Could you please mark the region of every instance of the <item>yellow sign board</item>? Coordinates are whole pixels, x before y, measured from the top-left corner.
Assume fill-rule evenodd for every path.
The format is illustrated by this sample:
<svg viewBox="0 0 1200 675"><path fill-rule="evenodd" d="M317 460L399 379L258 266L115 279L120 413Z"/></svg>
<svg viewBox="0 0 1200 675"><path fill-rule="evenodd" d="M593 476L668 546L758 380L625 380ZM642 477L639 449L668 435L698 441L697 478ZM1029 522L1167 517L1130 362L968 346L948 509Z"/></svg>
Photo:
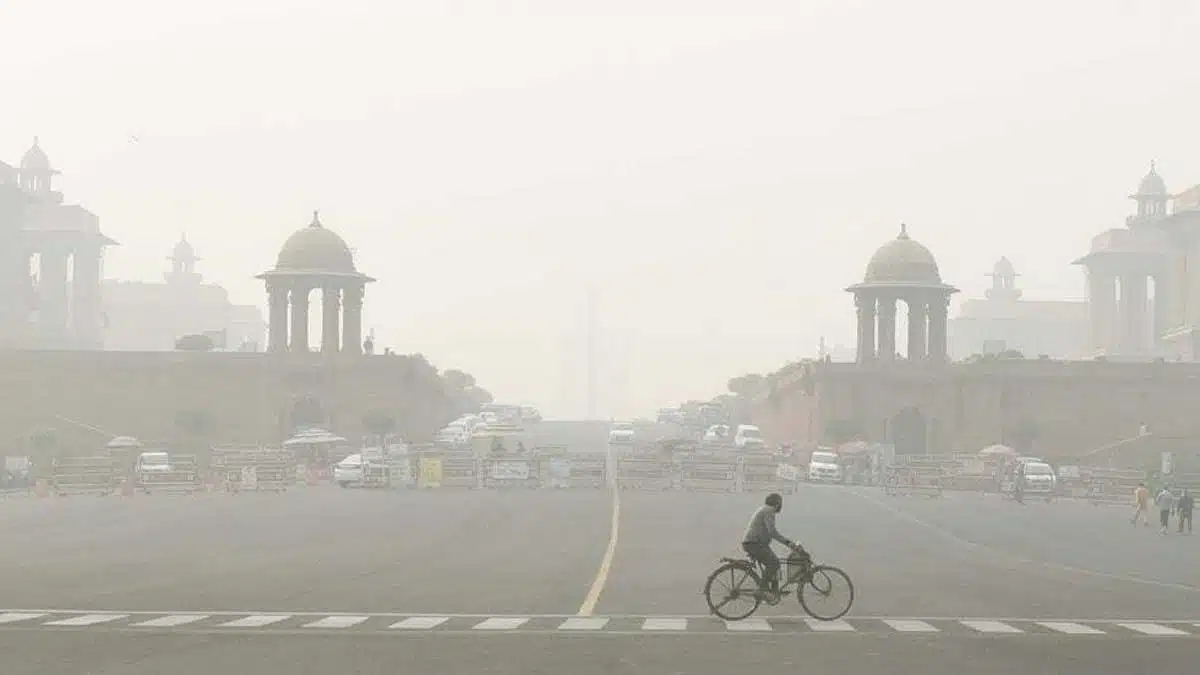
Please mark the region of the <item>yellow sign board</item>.
<svg viewBox="0 0 1200 675"><path fill-rule="evenodd" d="M442 464L442 458L432 458L426 457L420 459L421 479L421 486L429 488L441 487L443 469Z"/></svg>

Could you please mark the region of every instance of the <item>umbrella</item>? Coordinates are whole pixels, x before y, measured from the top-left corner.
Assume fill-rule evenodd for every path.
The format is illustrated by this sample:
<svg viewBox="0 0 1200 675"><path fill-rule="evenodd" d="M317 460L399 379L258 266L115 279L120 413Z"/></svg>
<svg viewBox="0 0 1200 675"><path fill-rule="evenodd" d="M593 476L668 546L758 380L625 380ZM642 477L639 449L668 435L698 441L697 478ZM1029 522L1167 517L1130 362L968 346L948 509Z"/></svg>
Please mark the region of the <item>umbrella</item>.
<svg viewBox="0 0 1200 675"><path fill-rule="evenodd" d="M284 447L291 447L301 445L316 445L346 443L347 439L322 429L312 428L301 431L291 438L284 442Z"/></svg>
<svg viewBox="0 0 1200 675"><path fill-rule="evenodd" d="M852 442L845 443L838 447L836 451L839 455L852 455L864 453L870 450L870 446L868 443L861 441L854 441Z"/></svg>
<svg viewBox="0 0 1200 675"><path fill-rule="evenodd" d="M1019 454L1016 450L1004 445L996 444L980 450L978 454L985 457L1002 455L1014 457Z"/></svg>
<svg viewBox="0 0 1200 675"><path fill-rule="evenodd" d="M118 436L111 439L106 445L106 449L134 449L142 447L142 443L136 438L128 436Z"/></svg>

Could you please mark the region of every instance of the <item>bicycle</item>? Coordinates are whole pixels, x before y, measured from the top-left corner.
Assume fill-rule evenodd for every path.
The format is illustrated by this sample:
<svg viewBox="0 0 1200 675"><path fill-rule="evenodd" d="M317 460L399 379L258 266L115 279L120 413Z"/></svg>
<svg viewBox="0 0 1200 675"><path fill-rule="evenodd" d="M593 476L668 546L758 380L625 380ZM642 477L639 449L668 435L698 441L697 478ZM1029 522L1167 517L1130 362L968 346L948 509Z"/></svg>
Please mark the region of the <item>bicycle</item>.
<svg viewBox="0 0 1200 675"><path fill-rule="evenodd" d="M775 606L794 586L800 606L813 618L824 621L833 621L841 618L849 611L854 599L854 586L848 575L839 568L827 565L814 564L810 557L793 549L793 555L781 563L780 575L786 571L786 578L776 593L759 590L766 571L763 565L749 558L721 557L721 564L708 578L703 591L711 613L725 620L738 621L747 618L755 612L764 600ZM822 614L814 611L815 600L829 598L839 580L844 581L849 596L839 611ZM733 582L723 597L713 598L716 584L726 573ZM728 612L725 608L730 603L739 599L746 599L750 601L749 609L743 613ZM805 598L810 590L816 594L812 597Z"/></svg>

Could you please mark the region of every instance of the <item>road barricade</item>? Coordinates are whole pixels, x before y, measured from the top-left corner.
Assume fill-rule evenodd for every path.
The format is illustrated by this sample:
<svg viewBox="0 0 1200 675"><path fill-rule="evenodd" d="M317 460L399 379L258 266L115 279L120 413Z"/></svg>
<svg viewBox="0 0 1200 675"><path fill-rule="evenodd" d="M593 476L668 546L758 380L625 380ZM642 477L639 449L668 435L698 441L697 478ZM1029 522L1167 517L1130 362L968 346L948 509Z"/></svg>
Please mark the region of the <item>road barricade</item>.
<svg viewBox="0 0 1200 675"><path fill-rule="evenodd" d="M619 489L654 490L670 490L674 485L674 477L671 464L665 462L657 456L624 455L617 458L617 485Z"/></svg>
<svg viewBox="0 0 1200 675"><path fill-rule="evenodd" d="M916 496L941 497L943 489L940 469L935 467L891 466L885 470L884 486L885 494L892 496Z"/></svg>
<svg viewBox="0 0 1200 675"><path fill-rule="evenodd" d="M563 453L539 455L539 469L543 487L565 488L578 487L604 488L608 481L608 461L606 453Z"/></svg>
<svg viewBox="0 0 1200 675"><path fill-rule="evenodd" d="M695 457L684 457L679 463L680 485L684 490L693 491L713 491L734 492L738 490L739 465L736 458L732 457L725 458Z"/></svg>
<svg viewBox="0 0 1200 675"><path fill-rule="evenodd" d="M66 457L54 459L52 464L51 489L58 496L89 494L109 495L118 488L118 473L116 460L108 456L91 456L89 457Z"/></svg>
<svg viewBox="0 0 1200 675"><path fill-rule="evenodd" d="M257 449L213 449L213 472L223 479L226 489L231 492L252 491L285 491L296 483L296 468L293 454L289 451Z"/></svg>
<svg viewBox="0 0 1200 675"><path fill-rule="evenodd" d="M481 465L480 478L483 486L491 488L510 487L518 487L535 488L540 486L540 464L537 458L532 456L518 456L514 457L491 457L480 460Z"/></svg>
<svg viewBox="0 0 1200 675"><path fill-rule="evenodd" d="M362 468L362 473L361 486L365 488L382 488L390 486L391 482L390 476L391 470L389 463L381 461L368 461L363 463Z"/></svg>
<svg viewBox="0 0 1200 675"><path fill-rule="evenodd" d="M1116 505L1133 507L1134 503L1134 492L1138 485L1144 478L1144 472L1134 469L1113 469L1093 467L1080 468L1080 480L1087 488L1087 500L1094 505Z"/></svg>
<svg viewBox="0 0 1200 675"><path fill-rule="evenodd" d="M136 471L134 475L134 488L146 494L151 494L155 492L179 492L191 494L201 489L201 480L195 455L177 455L171 454L169 458L169 467L165 470L146 470Z"/></svg>
<svg viewBox="0 0 1200 675"><path fill-rule="evenodd" d="M416 486L416 471L414 465L414 456L407 454L396 454L389 457L387 461L388 471L388 486L394 489L410 489Z"/></svg>
<svg viewBox="0 0 1200 675"><path fill-rule="evenodd" d="M423 488L462 487L473 489L480 487L479 462L470 451L435 451L421 453L419 460L419 484Z"/></svg>
<svg viewBox="0 0 1200 675"><path fill-rule="evenodd" d="M799 471L789 471L786 467L796 468L789 464L781 464L775 456L768 454L749 454L738 458L740 482L739 489L743 491L765 491L791 493L795 491L799 478Z"/></svg>

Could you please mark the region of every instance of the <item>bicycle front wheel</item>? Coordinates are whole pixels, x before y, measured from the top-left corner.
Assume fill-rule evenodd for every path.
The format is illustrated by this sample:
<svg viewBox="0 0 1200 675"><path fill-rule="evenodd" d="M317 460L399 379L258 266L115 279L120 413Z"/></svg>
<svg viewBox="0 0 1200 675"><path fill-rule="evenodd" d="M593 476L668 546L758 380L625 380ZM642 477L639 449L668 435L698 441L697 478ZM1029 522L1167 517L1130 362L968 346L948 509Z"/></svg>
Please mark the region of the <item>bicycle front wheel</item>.
<svg viewBox="0 0 1200 675"><path fill-rule="evenodd" d="M797 597L803 609L812 617L824 621L831 621L839 619L849 612L854 600L854 587L848 575L840 569L832 566L818 565L811 570L797 592Z"/></svg>
<svg viewBox="0 0 1200 675"><path fill-rule="evenodd" d="M709 577L705 585L704 593L710 612L727 621L736 621L746 618L756 611L762 600L758 592L760 582L758 574L749 565L728 563L717 568Z"/></svg>

